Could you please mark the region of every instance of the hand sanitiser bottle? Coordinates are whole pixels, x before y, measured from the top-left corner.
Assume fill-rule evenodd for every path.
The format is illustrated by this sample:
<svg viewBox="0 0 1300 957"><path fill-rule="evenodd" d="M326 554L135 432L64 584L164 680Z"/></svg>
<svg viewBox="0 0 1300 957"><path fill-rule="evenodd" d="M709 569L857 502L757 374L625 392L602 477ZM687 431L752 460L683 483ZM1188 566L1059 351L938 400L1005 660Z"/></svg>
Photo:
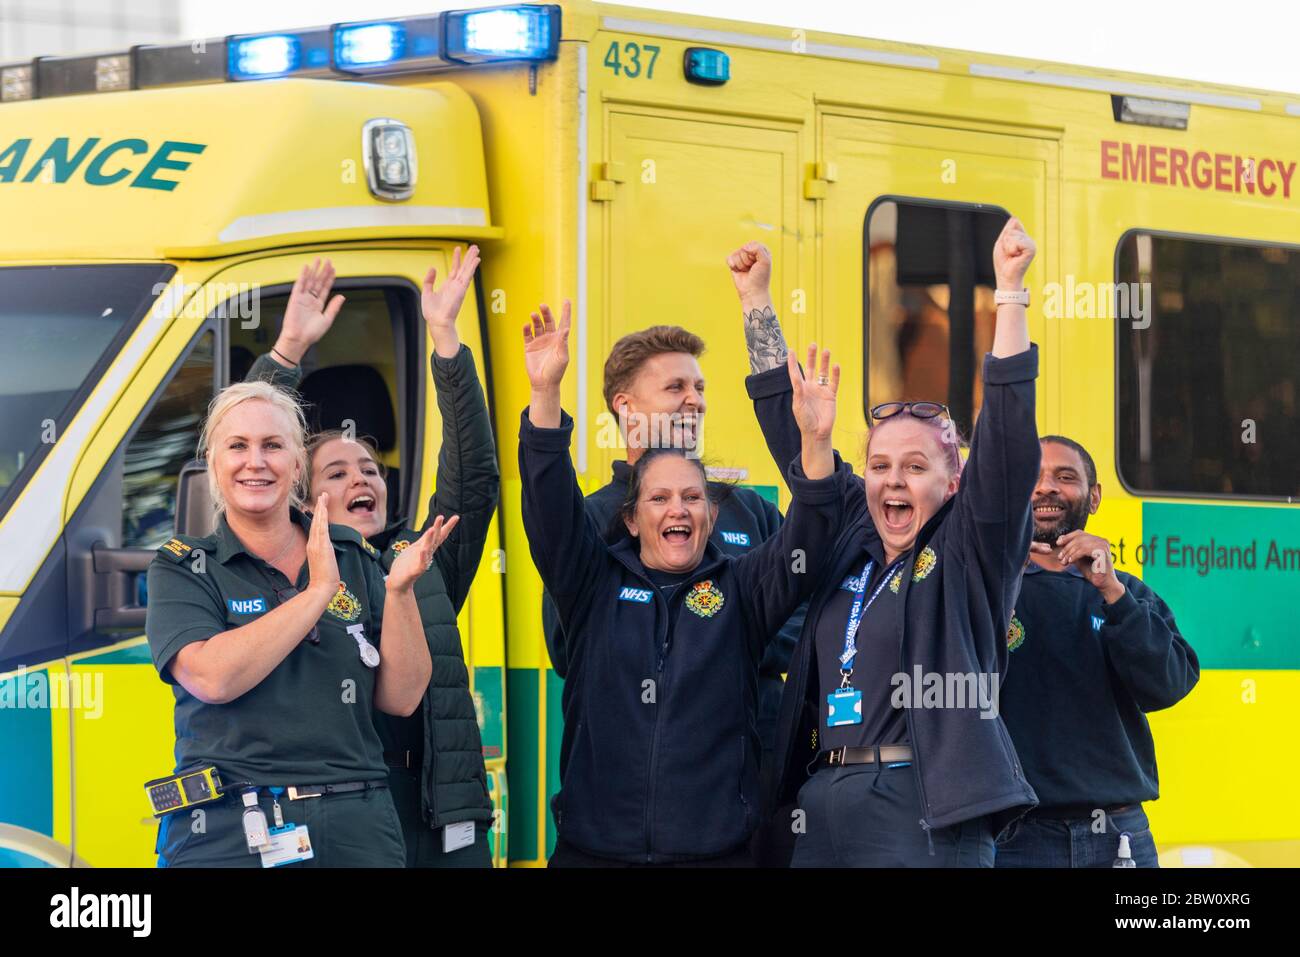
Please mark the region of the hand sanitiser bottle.
<svg viewBox="0 0 1300 957"><path fill-rule="evenodd" d="M1131 855L1130 841L1131 836L1128 832L1123 832L1120 836L1117 856L1112 865L1113 868L1136 868L1136 864Z"/></svg>

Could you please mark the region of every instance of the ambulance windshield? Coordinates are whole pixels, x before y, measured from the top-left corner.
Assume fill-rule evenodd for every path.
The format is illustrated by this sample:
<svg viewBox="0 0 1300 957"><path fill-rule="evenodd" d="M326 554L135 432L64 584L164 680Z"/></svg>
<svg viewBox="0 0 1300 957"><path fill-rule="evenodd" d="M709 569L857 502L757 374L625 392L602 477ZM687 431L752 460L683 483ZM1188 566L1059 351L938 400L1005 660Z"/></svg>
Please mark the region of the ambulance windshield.
<svg viewBox="0 0 1300 957"><path fill-rule="evenodd" d="M54 446L140 319L174 273L174 268L163 264L113 264L0 268L0 515L5 514L29 476L35 472L46 452Z"/></svg>

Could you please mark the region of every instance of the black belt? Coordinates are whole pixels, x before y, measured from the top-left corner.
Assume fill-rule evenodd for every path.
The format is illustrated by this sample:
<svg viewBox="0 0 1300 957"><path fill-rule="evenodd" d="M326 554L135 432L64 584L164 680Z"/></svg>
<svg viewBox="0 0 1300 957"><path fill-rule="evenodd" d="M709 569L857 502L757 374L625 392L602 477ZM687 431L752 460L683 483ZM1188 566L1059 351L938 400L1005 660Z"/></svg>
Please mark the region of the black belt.
<svg viewBox="0 0 1300 957"><path fill-rule="evenodd" d="M1132 803L1105 807L1094 804L1053 805L1035 807L1024 816L1025 820L1039 819L1065 821L1080 819L1093 819L1097 810L1103 810L1108 816L1125 812L1140 807L1140 803Z"/></svg>
<svg viewBox="0 0 1300 957"><path fill-rule="evenodd" d="M371 790L388 787L387 782L379 781L369 781L365 782L350 782L346 783L302 786L288 786L285 790L290 801L319 797L327 795Z"/></svg>
<svg viewBox="0 0 1300 957"><path fill-rule="evenodd" d="M817 762L819 766L829 766L859 764L874 764L877 760L877 753L882 764L901 762L909 762L913 760L913 752L909 745L888 745L875 747L844 747L822 752L818 757Z"/></svg>

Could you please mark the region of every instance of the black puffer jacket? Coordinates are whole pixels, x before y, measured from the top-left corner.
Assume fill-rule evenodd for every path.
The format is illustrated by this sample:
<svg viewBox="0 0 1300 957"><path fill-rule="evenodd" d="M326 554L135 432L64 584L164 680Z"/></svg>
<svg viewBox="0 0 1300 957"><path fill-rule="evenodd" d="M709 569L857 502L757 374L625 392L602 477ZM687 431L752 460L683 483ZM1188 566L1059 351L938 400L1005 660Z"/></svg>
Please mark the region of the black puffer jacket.
<svg viewBox="0 0 1300 957"><path fill-rule="evenodd" d="M435 488L425 527L439 515L460 515L459 524L435 554L435 563L417 582L415 592L432 660L432 676L421 708L406 718L375 712L376 724L386 752L411 752L412 765L421 767L423 816L431 829L467 820L488 821L492 815L481 741L457 619L475 575L499 497L499 471L487 407L470 350L464 345L453 360L434 355L431 364L443 430ZM398 553L421 534L400 523L369 539L387 572ZM301 376L300 368L288 369L261 355L245 378L265 380L283 388L296 388Z"/></svg>

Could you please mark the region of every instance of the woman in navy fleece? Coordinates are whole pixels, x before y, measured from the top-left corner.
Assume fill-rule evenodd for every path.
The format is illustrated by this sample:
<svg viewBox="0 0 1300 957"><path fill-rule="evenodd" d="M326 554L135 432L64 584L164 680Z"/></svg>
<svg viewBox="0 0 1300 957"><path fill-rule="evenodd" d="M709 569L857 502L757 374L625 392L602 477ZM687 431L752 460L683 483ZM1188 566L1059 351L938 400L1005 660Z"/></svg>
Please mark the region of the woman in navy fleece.
<svg viewBox="0 0 1300 957"><path fill-rule="evenodd" d="M1029 341L1022 282L1036 250L1017 219L1010 218L994 246L998 309L992 352L983 362L983 405L964 469L958 453L958 436L944 406L929 402L892 402L873 408L863 480L854 479L846 503L846 525L822 584L812 598L787 679L774 754L778 765L764 803L771 821L764 862L781 863L793 829L793 866L993 866L995 834L1036 802L997 709L997 694L1007 661L1007 631L1032 533L1030 502L1041 456L1034 417L1037 349ZM788 456L795 440L783 363L785 347L767 288L772 263L766 249L751 242L728 259L744 310L753 373L747 384L769 447L778 462Z"/></svg>
<svg viewBox="0 0 1300 957"><path fill-rule="evenodd" d="M622 514L629 536L611 548L588 518L568 452L573 422L560 408L560 384L568 362L569 306L566 301L558 326L546 305L524 330L526 366L533 392L522 417L520 439L523 520L535 563L559 613L570 648L563 698L564 728L560 759L562 787L552 803L558 838L551 866L695 865L740 867L750 862L748 843L758 822L757 678L765 643L820 581L817 571L842 524L846 469L836 470L830 439L839 371L824 352L817 384L805 384L793 362L789 365L800 448L788 464L793 501L779 535L739 559L724 555L709 539L716 516L702 464L674 449L654 450L637 461Z"/></svg>

